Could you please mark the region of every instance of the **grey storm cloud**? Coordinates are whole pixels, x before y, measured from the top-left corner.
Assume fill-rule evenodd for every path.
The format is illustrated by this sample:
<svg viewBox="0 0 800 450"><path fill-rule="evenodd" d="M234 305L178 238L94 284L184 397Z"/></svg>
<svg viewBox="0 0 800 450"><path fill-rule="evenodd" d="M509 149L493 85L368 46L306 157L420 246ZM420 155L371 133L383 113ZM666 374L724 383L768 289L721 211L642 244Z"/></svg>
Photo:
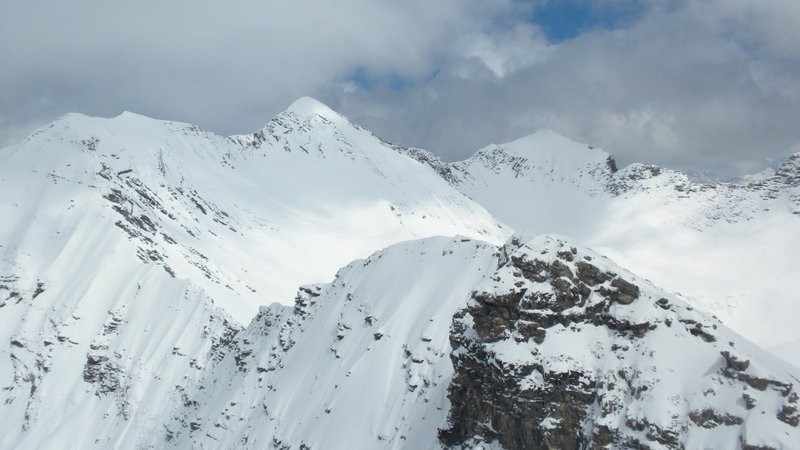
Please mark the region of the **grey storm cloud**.
<svg viewBox="0 0 800 450"><path fill-rule="evenodd" d="M109 2L97 0L58 2L0 0L0 145L13 143L32 129L70 111L110 117L124 110L193 123L222 134L252 132L300 95L313 95L384 137L402 144L427 148L450 160L464 158L486 144L511 140L542 128L551 128L577 140L600 146L614 153L622 163L637 161L734 174L757 170L769 160L800 150L800 28L800 3L789 0L706 0L701 2L651 1L634 20L611 29L590 29L565 42L551 42L530 17L537 6L549 0L457 1L240 1ZM633 5L634 0L572 1L596 7Z"/></svg>

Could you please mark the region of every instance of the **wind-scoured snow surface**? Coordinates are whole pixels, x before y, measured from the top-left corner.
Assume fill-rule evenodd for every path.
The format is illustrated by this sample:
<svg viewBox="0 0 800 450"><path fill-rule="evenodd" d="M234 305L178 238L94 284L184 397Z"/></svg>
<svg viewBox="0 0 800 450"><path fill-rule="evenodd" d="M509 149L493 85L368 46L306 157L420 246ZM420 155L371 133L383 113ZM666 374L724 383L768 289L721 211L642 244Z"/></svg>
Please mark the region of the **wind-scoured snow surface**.
<svg viewBox="0 0 800 450"><path fill-rule="evenodd" d="M449 165L452 183L518 232L555 233L566 235L599 250L622 265L668 288L685 294L693 304L720 317L725 323L760 345L768 347L800 367L800 360L790 344L800 341L798 281L800 262L800 154L793 155L775 173L761 176L744 184L695 182L681 173L659 167L633 164L618 171L609 154L546 130L507 144L488 146L469 159Z"/></svg>
<svg viewBox="0 0 800 450"><path fill-rule="evenodd" d="M671 334L661 327L627 346L664 355L584 362L585 378L598 380L590 371L678 370L686 384L684 408L619 392L626 421L638 409L649 411L646 420L664 430L666 414L677 414L684 443L784 445L797 437L797 371L728 330L724 324L799 366L796 281L800 243L800 154L775 171L742 185L694 183L681 173L636 164L617 172L612 157L547 130L505 145L487 147L467 161L450 164L425 151L386 143L313 99L303 97L253 135L221 137L186 124L155 120L129 113L108 120L71 114L43 128L18 145L0 150L0 414L4 428L0 448L251 448L435 448L445 445L500 445L485 425L459 427L487 412L458 396L461 347L470 339L468 318L477 301L516 278L514 251L552 255L553 241L600 260L583 242L668 289L681 291L688 302L720 316L722 323L683 304L682 300L604 261L601 269L637 283L647 300L603 312L603 317L693 320L716 339L708 343L692 331ZM530 326L533 342L497 345L537 348L553 358L486 346L497 364L513 353L520 364L548 364L549 373L564 373L555 356L612 342L588 327L573 335L550 328L543 344ZM568 234L575 243L551 237L505 243L514 230ZM692 368L668 367L687 340L697 344ZM619 436L647 440L643 422L627 422L617 413ZM692 420L697 388L722 381L729 384L716 390ZM608 300L631 287L608 279L591 288ZM740 389L757 402L756 408L734 408ZM589 413L581 426L609 424ZM677 309L668 311L651 301L658 295ZM698 372L702 359L711 372ZM557 430L556 418L543 424ZM515 289L530 281L516 279Z"/></svg>

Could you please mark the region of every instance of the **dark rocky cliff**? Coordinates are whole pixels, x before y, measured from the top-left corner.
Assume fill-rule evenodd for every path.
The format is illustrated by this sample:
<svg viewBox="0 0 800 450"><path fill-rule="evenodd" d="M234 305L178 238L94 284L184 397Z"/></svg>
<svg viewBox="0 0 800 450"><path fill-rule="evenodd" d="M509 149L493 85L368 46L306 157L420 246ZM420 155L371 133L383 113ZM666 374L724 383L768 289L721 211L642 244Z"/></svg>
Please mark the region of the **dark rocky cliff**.
<svg viewBox="0 0 800 450"><path fill-rule="evenodd" d="M494 442L507 449L634 448L690 448L700 446L711 448L791 448L789 436L798 436L798 380L770 365L775 361L752 358L750 344L721 325L717 320L698 312L679 299L624 271L590 250L580 249L560 239L545 237L522 246L517 242L506 247L507 261L494 275L490 287L474 292L470 304L455 315L450 336L455 375L448 394L451 402L450 427L440 432L440 441L447 446L472 445L477 442ZM773 431L754 432L755 423Z"/></svg>

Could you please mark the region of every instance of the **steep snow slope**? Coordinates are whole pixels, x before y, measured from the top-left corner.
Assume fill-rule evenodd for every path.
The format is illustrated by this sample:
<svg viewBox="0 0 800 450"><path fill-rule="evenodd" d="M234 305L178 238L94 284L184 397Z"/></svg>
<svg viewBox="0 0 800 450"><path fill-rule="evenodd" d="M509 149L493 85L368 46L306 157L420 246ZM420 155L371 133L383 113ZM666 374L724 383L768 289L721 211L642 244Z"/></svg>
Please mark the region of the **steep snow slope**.
<svg viewBox="0 0 800 450"><path fill-rule="evenodd" d="M264 309L237 339L233 350L207 373L202 384L187 392L192 401L177 408L175 418L167 427L176 448L250 446L300 449L303 444L311 448L436 448L438 428L445 426L448 407L446 391L452 372L449 355L448 331L453 313L465 303L473 289L497 268L497 247L466 239L432 238L398 244L344 267L331 284L302 288L293 309L275 305Z"/></svg>
<svg viewBox="0 0 800 450"><path fill-rule="evenodd" d="M118 130L103 132L102 122L70 114L21 145L3 150L0 166L0 362L0 413L4 424L0 447L15 448L109 446L121 438L124 429L141 430L154 413L151 398L164 398L173 387L162 378L191 377L185 362L170 357L174 351L202 360L214 341L234 328L213 307L210 291L188 279L190 272L174 262L175 270L183 271L182 278L172 278L160 254L150 253L157 242L180 230L177 224L157 230L141 231L155 223L144 217L156 217L139 203L123 203L119 213L111 208L120 204L113 189L124 189L131 198L135 188L144 197L154 197L132 174L115 175L109 167L135 168L137 160L125 155L146 144L148 128L141 129L144 137L104 154L90 137L100 135L110 142ZM207 159L209 146L174 146ZM177 200L171 213L176 218L190 213ZM175 132L164 146L182 143L184 135ZM190 242L173 250L176 255L193 247ZM137 117L125 116L116 122L138 121ZM129 240L128 233L139 233Z"/></svg>
<svg viewBox="0 0 800 450"><path fill-rule="evenodd" d="M743 444L790 448L800 439L797 391L800 373L681 300L617 266L600 255L561 238L544 236L526 240L514 239L502 248L463 238L431 238L397 244L342 269L332 283L301 287L293 307L274 304L263 308L248 327L211 345L206 359L191 364L190 377L176 380L169 395L151 399L159 404L158 415L144 425L129 426L116 442L118 447L233 448L435 448L486 443L507 448L573 447L587 444L659 448L735 448ZM179 353L169 358L186 362Z"/></svg>
<svg viewBox="0 0 800 450"><path fill-rule="evenodd" d="M178 278L189 278L203 285L234 318L246 323L263 303L290 300L299 284L328 280L341 265L398 241L433 235L468 235L499 243L508 235L482 207L455 191L426 166L398 152L313 99L302 98L253 136L219 137L185 124L158 121L127 113L111 120L69 115L43 129L21 145L3 150L1 175L3 256L10 266L31 263L30 275L42 277L40 265L54 249L68 245L82 248L96 245L91 230L79 227L79 211L104 217L102 221L86 220L85 227L103 227L116 222L119 236L135 241L141 261L157 264Z"/></svg>
<svg viewBox="0 0 800 450"><path fill-rule="evenodd" d="M674 439L658 411L674 414L687 443L758 443L776 445L796 439L796 374L701 313L609 263L596 263L610 278L595 283L563 274L531 282L519 263L535 253L552 268L554 241L574 255L601 257L571 244L547 238L495 248L511 232L453 185L490 203L505 199L509 220L563 228L654 271L691 287L690 272L715 274L720 280L698 280L704 302L719 309L731 277L777 311L751 309L772 320L777 334L785 333L791 320L784 305L792 287L793 255L767 235L760 244L743 224L771 232L780 227L790 250L797 232L785 218L797 209L798 157L777 172L746 187L694 185L680 174L640 165L615 173L606 153L583 148L528 154L529 145L571 146L552 132L483 151L472 163L448 165L424 151L387 144L314 100L302 98L252 136L219 137L184 124L154 120L128 113L109 120L68 114L16 146L0 151L0 343L0 417L4 426L0 448L289 447L437 448L439 436L451 443L503 440L483 428L484 396L462 395L464 362L506 364L503 353L490 346L470 323L476 308L495 308L484 300L505 289L526 288L530 295L561 299L591 291L575 309L544 312L550 322L536 327L514 322L533 333L525 342L505 321L516 305L497 311L505 345L540 349L551 374L578 367L558 364L567 342L595 339L619 359L584 360L585 381L603 370L663 370L676 359L673 349L689 342L699 347L691 353L718 362L705 373L678 366L690 407L675 411L646 377L638 378L656 397L589 385L589 391L622 397L616 423L586 412L583 436L594 436L593 425L607 426L612 439ZM731 262L735 252L709 257L698 252L707 245L734 251L729 242L744 237L744 260ZM616 279L635 284L643 295L629 309L612 305L634 290ZM434 235L454 235L397 244L335 272L339 266L399 241ZM724 386L702 394L709 404L693 404L698 388L721 381ZM702 324L665 334L667 319ZM613 347L620 340L644 354L629 358ZM497 405L526 408L523 397L497 398ZM682 238L665 251L655 243L667 236ZM514 371L486 382L519 381ZM515 177L512 184L493 183L504 174ZM766 249L762 260L753 259L757 244ZM720 346L730 340L735 344L725 357ZM740 394L745 412L729 400ZM640 318L658 326L646 332ZM557 416L545 428L558 430ZM586 385L563 384L571 392ZM451 355L451 342L462 347Z"/></svg>
<svg viewBox="0 0 800 450"><path fill-rule="evenodd" d="M487 147L468 160L451 164L448 180L519 232L552 233L564 234L594 247L628 267L664 286L681 291L695 304L717 315L728 325L763 346L777 346L800 339L800 329L795 325L800 313L800 300L796 294L800 247L800 154L792 156L774 175L752 180L749 184L698 184L679 172L636 163L618 171L608 153L569 140L550 131L543 131L511 143ZM791 360L800 367L800 360Z"/></svg>
<svg viewBox="0 0 800 450"><path fill-rule="evenodd" d="M0 349L0 413L3 423L0 448L107 448L124 443L132 446L157 424L159 413L175 394L175 385L196 379L199 372L192 367L202 363L217 344L238 329L215 311L206 293L186 281L176 281L163 272L134 261L120 261L111 254L96 252L96 261L101 267L92 279L75 279L68 275L62 278L51 272L40 295L10 284L20 294L0 311L0 327L3 345ZM70 263L58 260L53 266Z"/></svg>
<svg viewBox="0 0 800 450"><path fill-rule="evenodd" d="M159 121L128 113L109 120L70 114L40 130L19 145L0 150L0 343L0 412L4 425L0 447L81 447L136 446L164 422L164 407L183 398L175 386L191 384L211 356L257 313L259 306L275 301L290 303L299 284L329 281L340 266L395 242L430 235L467 235L501 243L506 233L484 209L455 190L429 168L408 157L311 99L301 99L253 136L228 138L206 133L190 125Z"/></svg>

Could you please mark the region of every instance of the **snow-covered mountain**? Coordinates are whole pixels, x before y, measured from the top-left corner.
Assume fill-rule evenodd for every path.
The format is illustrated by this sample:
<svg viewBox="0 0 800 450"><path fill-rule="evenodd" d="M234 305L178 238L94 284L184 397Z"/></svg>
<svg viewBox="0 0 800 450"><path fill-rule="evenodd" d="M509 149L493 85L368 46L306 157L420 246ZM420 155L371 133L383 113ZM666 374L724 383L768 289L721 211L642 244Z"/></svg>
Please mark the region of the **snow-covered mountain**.
<svg viewBox="0 0 800 450"><path fill-rule="evenodd" d="M481 207L451 187L427 166L409 158L316 101L302 98L253 136L219 137L185 124L155 120L129 113L108 120L70 114L36 132L20 145L3 149L0 159L0 331L0 361L1 407L6 426L0 446L69 443L81 448L97 438L99 447L114 443L102 439L130 439L119 434L125 428L136 434L150 426L157 411L147 398L166 398L180 379L191 379L213 349L256 316L259 306L277 302L291 303L299 284L330 281L341 266L396 242L432 235L465 235L500 244L509 233Z"/></svg>
<svg viewBox="0 0 800 450"><path fill-rule="evenodd" d="M797 370L741 338L739 332L798 364L792 315L800 308L793 293L798 243L800 155L774 173L745 185L697 184L677 172L637 164L618 171L610 155L545 131L506 145L487 147L466 161L450 164L425 151L386 143L315 100L303 97L253 135L221 137L188 125L125 113L109 120L70 114L43 128L18 145L0 151L0 342L0 416L4 425L0 448L428 448L481 445L506 447L582 443L679 447L754 445L790 448L797 439ZM577 242L585 243L666 287L683 291L693 306L618 267ZM568 234L572 239L544 237L506 240L515 231ZM723 318L722 323L693 308L700 305ZM469 385L478 376L484 386Z"/></svg>
<svg viewBox="0 0 800 450"><path fill-rule="evenodd" d="M441 433L443 444L455 444L498 441L505 449L559 448L795 448L800 440L798 401L798 370L747 342L716 319L689 306L685 301L612 263L602 255L562 238L544 235L527 241L513 240L503 248L500 268L472 296L470 303L455 315L451 338L455 375L448 392L451 403L450 426Z"/></svg>
<svg viewBox="0 0 800 450"><path fill-rule="evenodd" d="M128 376L115 359L126 348L106 349L96 340L82 371L94 395L73 408L71 417L33 426L28 432L4 437L7 446L157 448L436 448L444 446L515 448L575 448L587 446L670 448L727 448L748 445L790 449L800 438L797 391L800 381L798 370L754 346L711 317L587 249L562 238L543 236L527 240L516 238L501 248L466 238L431 238L397 244L341 269L332 283L301 287L293 307L276 304L263 308L246 329L215 333L186 322L201 353L180 340L149 377L147 390L137 393L139 372ZM73 400L85 391L74 385Z"/></svg>
<svg viewBox="0 0 800 450"><path fill-rule="evenodd" d="M800 154L793 155L772 174L756 178L746 183L697 183L681 172L635 163L618 171L611 154L570 140L552 131L544 130L510 143L486 147L467 160L446 165L434 157L418 158L433 167L454 185L518 232L563 234L593 247L659 284L687 295L692 303L720 317L724 322L760 345L769 347L800 366L796 346L800 339L797 319L800 315L800 297L797 293L800 259Z"/></svg>
<svg viewBox="0 0 800 450"><path fill-rule="evenodd" d="M265 309L236 339L227 355L209 367L203 382L189 391L167 428L171 443L178 447L274 446L278 448L427 448L486 445L509 449L602 447L621 448L731 448L737 447L792 448L800 439L798 400L800 371L756 347L708 315L694 309L679 298L622 269L599 254L560 237L542 236L530 239L515 238L501 248L467 239L432 238L398 244L341 269L334 283L301 288L294 309L275 305Z"/></svg>
<svg viewBox="0 0 800 450"><path fill-rule="evenodd" d="M301 98L254 135L225 138L201 131L190 125L154 120L129 113L108 120L70 114L37 132L24 143L4 150L1 194L4 275L22 276L14 271L48 278L41 266L59 259L75 261L76 256L63 251L83 252L97 244L96 229L114 230L115 241L102 244L111 248L120 245L134 246L141 262L153 262L174 278L188 278L201 285L236 319L245 324L262 304L290 300L299 284L329 280L340 266L395 242L427 236L463 234L500 244L509 234L483 208L450 187L426 166L402 155L372 135L313 99ZM17 282L24 287L35 286L33 278ZM77 277L91 278L90 272Z"/></svg>
<svg viewBox="0 0 800 450"><path fill-rule="evenodd" d="M276 305L265 307L237 339L223 359L209 367L204 382L187 392L193 402L187 407L180 404L169 427L177 448L247 445L260 448L272 444L277 448L428 448L436 447L438 429L445 425L448 411L447 390L453 370L449 360L449 330L454 312L466 304L472 290L496 270L499 253L497 247L480 241L439 237L397 244L343 268L331 284L304 287L299 291L294 308Z"/></svg>
<svg viewBox="0 0 800 450"><path fill-rule="evenodd" d="M571 236L593 227L590 220L603 213L604 205L595 198L604 194L616 170L615 162L608 153L576 143L550 130L544 130L504 145L492 145L478 151L470 159L451 164L455 185L478 202L486 205L498 217L505 217L509 225L521 231L550 232L560 229L560 233Z"/></svg>

